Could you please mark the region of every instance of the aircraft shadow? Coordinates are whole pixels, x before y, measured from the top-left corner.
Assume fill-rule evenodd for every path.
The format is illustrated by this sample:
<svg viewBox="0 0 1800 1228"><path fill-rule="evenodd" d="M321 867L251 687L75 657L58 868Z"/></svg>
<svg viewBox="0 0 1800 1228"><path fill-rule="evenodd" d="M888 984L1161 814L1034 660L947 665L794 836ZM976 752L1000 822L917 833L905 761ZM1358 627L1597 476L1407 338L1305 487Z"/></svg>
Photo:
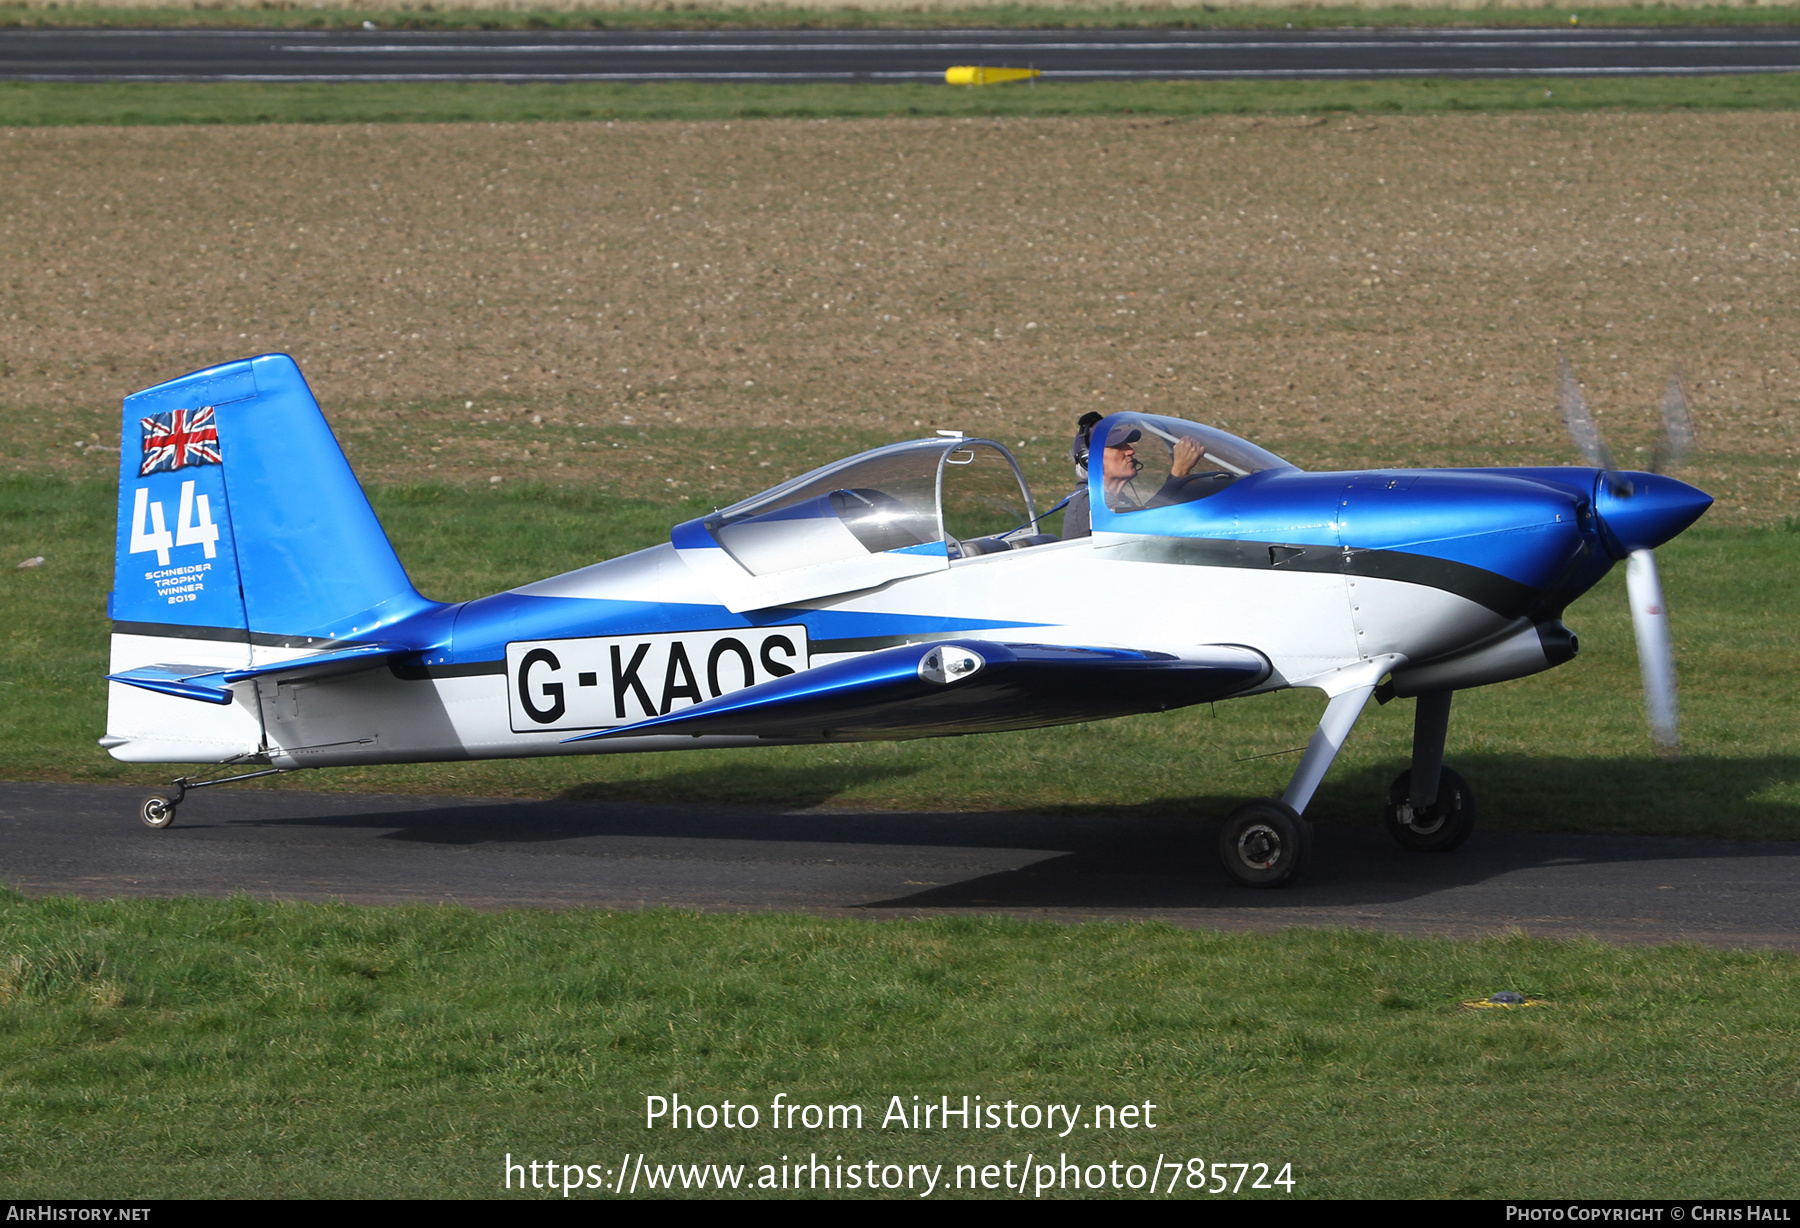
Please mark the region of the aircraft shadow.
<svg viewBox="0 0 1800 1228"><path fill-rule="evenodd" d="M871 908L1261 909L1399 902L1537 867L1800 855L1800 845L1728 839L1723 817L1746 818L1768 838L1792 840L1800 830L1800 807L1776 800L1782 783L1800 778L1800 759L1785 757L1674 762L1466 757L1458 765L1482 790L1483 824L1465 847L1450 855L1410 853L1393 844L1372 813L1399 763L1366 768L1334 781L1314 804L1316 848L1305 882L1291 891L1262 892L1239 890L1225 876L1216 854L1219 824L1244 798L1175 796L1138 805L1059 812L826 812L714 803L645 803L610 796L607 785L586 785L557 800L421 806L417 809L228 821L228 826L363 829L382 840L450 847L539 845L618 841L654 857L656 841L713 842L721 862L742 856L743 845L830 845L838 848L1043 851L1031 864L864 903ZM786 807L818 807L856 781L892 775L887 769L847 766L797 771ZM1633 835L1648 818L1665 831L1680 829L1679 810L1701 799L1706 809L1691 811L1693 837ZM1589 827L1586 833L1523 830L1560 816ZM1593 799L1598 789L1610 801L1570 810L1568 799ZM707 792L698 772L679 791Z"/></svg>
<svg viewBox="0 0 1800 1228"><path fill-rule="evenodd" d="M687 769L639 782L596 781L565 788L556 800L567 802L595 801L611 803L645 802L653 804L758 805L797 809L826 805L863 784L897 781L928 770L924 765L906 763L871 765L853 763L789 766L743 760L731 764Z"/></svg>

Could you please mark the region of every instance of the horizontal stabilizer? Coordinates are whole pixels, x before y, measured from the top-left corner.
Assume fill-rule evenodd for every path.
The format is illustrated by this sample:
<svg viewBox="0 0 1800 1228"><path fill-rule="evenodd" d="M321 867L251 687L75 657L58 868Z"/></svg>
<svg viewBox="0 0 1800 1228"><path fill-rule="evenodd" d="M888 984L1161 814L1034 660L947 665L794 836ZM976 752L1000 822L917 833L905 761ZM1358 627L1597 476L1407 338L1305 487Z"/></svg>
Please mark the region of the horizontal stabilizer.
<svg viewBox="0 0 1800 1228"><path fill-rule="evenodd" d="M233 702L231 684L267 675L300 676L312 674L350 672L379 665L389 656L406 650L405 646L391 643L372 643L342 648L251 667L222 669L216 666L165 664L143 666L107 676L108 680L174 696L224 705Z"/></svg>
<svg viewBox="0 0 1800 1228"><path fill-rule="evenodd" d="M564 741L671 734L756 736L786 740L865 740L952 735L1040 727L1176 708L1223 698L1255 686L1269 676L1271 665L1259 652L1242 646L1220 645L1169 652L958 640L896 647L788 675L635 724L578 735Z"/></svg>

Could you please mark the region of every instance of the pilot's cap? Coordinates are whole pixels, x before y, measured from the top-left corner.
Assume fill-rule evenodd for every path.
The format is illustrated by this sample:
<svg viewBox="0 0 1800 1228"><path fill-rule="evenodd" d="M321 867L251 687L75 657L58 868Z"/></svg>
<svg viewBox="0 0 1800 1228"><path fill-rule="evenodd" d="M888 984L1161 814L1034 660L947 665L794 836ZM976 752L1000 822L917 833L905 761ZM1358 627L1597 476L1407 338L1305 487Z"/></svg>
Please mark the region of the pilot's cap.
<svg viewBox="0 0 1800 1228"><path fill-rule="evenodd" d="M1141 438L1141 431L1131 427L1127 424L1118 424L1110 432L1105 446L1109 448L1122 447L1135 442Z"/></svg>

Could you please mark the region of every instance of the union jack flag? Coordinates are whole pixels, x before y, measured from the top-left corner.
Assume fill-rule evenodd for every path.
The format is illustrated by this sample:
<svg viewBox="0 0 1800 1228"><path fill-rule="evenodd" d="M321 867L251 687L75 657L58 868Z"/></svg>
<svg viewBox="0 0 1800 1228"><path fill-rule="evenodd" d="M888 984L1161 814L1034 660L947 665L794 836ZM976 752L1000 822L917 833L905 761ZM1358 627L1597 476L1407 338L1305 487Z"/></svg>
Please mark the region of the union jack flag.
<svg viewBox="0 0 1800 1228"><path fill-rule="evenodd" d="M182 409L141 419L143 455L139 476L177 470L190 466L222 463L213 406L190 410Z"/></svg>

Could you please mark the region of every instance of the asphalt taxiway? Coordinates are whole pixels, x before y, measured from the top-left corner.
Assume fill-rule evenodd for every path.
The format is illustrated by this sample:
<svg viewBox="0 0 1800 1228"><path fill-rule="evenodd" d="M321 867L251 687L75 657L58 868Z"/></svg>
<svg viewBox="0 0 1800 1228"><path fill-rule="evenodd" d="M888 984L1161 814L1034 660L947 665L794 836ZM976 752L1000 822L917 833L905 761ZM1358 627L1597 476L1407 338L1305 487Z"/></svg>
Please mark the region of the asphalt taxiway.
<svg viewBox="0 0 1800 1228"><path fill-rule="evenodd" d="M637 804L605 801L517 801L226 788L190 794L172 828L152 832L134 814L142 789L70 784L0 783L0 879L29 894L66 893L87 897L249 894L253 897L366 903L443 902L479 907L673 907L710 911L786 910L874 919L988 912L1062 920L1158 919L1181 925L1242 930L1341 926L1456 937L1519 930L1546 936L1586 935L1622 942L1693 941L1711 945L1800 949L1800 843L1479 832L1450 856L1407 853L1380 831L1321 826L1306 882L1285 891L1250 891L1229 883L1215 856L1216 824L1186 820Z"/></svg>

